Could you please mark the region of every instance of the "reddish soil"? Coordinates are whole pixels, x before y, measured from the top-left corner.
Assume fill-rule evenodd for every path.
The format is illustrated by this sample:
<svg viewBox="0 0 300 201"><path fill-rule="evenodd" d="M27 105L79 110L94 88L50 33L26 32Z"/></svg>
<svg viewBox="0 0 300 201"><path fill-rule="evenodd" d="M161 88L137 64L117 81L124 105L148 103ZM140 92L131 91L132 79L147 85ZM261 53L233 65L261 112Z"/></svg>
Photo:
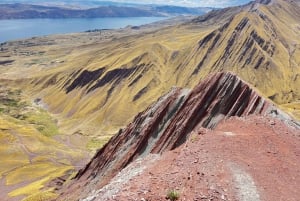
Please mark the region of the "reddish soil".
<svg viewBox="0 0 300 201"><path fill-rule="evenodd" d="M279 110L271 103L260 96L244 82L231 73L216 73L197 85L192 91L181 89L173 89L144 111L138 114L133 121L126 128L119 131L104 147L100 149L86 166L80 170L74 179L68 184L58 188L59 200L63 201L68 200L98 201L113 200L144 200L153 201L164 200L169 190L179 191L181 200L239 200L243 201L276 200L297 200L300 194L297 190L297 184L300 184L299 172L300 162L300 143L299 139L300 133L299 124ZM212 128L215 130L209 130L205 128Z"/></svg>
<svg viewBox="0 0 300 201"><path fill-rule="evenodd" d="M275 200L294 201L299 200L300 194L299 188L300 180L300 133L299 129L295 129L288 126L279 120L274 119L270 117L252 115L244 118L233 117L220 123L215 130L200 129L193 133L186 143L172 151L165 152L159 159L147 166L145 170L137 176L132 178L122 186L121 190L105 200L119 200L117 201L142 200L153 201L166 200L167 191L174 189L180 193L180 200L269 200ZM94 200L103 200L100 192Z"/></svg>

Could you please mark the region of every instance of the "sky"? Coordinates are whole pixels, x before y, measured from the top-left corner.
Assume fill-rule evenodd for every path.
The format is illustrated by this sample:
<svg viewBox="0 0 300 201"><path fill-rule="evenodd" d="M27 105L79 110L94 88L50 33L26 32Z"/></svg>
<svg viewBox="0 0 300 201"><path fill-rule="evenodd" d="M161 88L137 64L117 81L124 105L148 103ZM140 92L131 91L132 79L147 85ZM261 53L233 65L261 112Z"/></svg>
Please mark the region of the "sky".
<svg viewBox="0 0 300 201"><path fill-rule="evenodd" d="M31 2L38 3L42 3L47 2L58 3L62 2L67 3L74 4L74 2L80 2L82 5L82 2L94 2L109 1L126 3L145 4L153 4L174 5L178 6L195 7L220 7L218 8L233 6L246 4L247 3L251 1L249 0L61 0L63 1L57 0L52 0L54 1L48 0L0 0L0 4L3 3L12 3L16 2L25 3L33 3Z"/></svg>

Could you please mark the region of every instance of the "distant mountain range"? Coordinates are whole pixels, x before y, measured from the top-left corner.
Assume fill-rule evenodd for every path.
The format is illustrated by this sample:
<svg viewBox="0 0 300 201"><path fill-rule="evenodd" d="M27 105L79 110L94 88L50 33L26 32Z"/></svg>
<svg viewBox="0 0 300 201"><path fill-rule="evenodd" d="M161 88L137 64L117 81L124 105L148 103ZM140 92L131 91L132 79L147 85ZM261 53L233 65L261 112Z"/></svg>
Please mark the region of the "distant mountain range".
<svg viewBox="0 0 300 201"><path fill-rule="evenodd" d="M17 3L26 4L37 5L50 6L54 6L72 8L85 8L85 9L89 8L93 8L103 6L123 6L132 7L153 6L162 6L171 5L176 7L177 6L181 6L179 5L170 4L170 3L166 1L166 4L143 3L136 1L135 3L131 2L113 1L91 0L51 0L53 1L45 0L0 0L0 4L12 4ZM211 6L206 8L211 9ZM204 6L200 6L198 7L203 7L204 9Z"/></svg>
<svg viewBox="0 0 300 201"><path fill-rule="evenodd" d="M184 15L201 15L206 13L212 10L212 8L194 8L175 6L144 5L132 5L130 6L121 4L117 5L113 5L108 2L106 4L98 7L86 8L73 8L62 6L36 5L16 3L12 4L0 4L0 19L21 19L44 18L89 18L112 17L149 17L154 16L161 17L165 16Z"/></svg>

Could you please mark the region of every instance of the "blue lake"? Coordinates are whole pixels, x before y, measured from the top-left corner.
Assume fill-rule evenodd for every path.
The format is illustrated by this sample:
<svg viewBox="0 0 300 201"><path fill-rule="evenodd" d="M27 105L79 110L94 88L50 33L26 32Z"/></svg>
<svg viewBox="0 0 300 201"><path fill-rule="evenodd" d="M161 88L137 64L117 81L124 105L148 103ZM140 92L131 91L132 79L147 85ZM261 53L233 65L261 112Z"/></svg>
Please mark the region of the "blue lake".
<svg viewBox="0 0 300 201"><path fill-rule="evenodd" d="M136 26L150 23L165 19L167 19L163 17L131 17L127 18L87 18L65 19L32 19L10 20L0 20L0 42L12 40L28 38L32 37L39 36L54 34L59 34L77 32L81 32L89 30L98 29L116 29L125 27L129 25Z"/></svg>

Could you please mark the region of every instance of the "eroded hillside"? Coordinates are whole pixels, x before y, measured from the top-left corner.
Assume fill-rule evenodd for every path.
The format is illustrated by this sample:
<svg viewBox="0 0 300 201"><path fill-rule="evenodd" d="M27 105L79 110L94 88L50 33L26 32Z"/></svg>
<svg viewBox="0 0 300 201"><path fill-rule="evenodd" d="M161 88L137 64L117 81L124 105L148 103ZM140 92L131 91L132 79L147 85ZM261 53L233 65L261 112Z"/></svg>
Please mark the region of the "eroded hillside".
<svg viewBox="0 0 300 201"><path fill-rule="evenodd" d="M168 159L163 158L178 148L184 152L188 151L187 140L193 135L195 145L193 150L203 153L202 149L195 149L201 145L205 146L213 153L207 153L213 155L215 150L223 152L216 147L224 146L229 142L224 139L220 141L216 140L215 146L209 138L217 139L207 134L203 138L209 139L211 147L207 146L206 141L196 141L197 135L204 135L203 130L214 129L220 124L226 125L227 129L221 135L235 136L234 131L241 135L244 129L248 136L251 127L262 133L251 133L252 137L248 137L248 144L244 145L247 149L257 146L252 142L258 140L262 136L272 136L272 141L275 135L270 127L259 130L257 124L264 125L269 121L272 127L277 123L281 126L277 135L288 140L293 145L287 157L297 158L297 149L292 142L292 138L298 143L300 123L294 121L288 116L279 110L272 104L260 96L250 87L236 76L230 73L218 73L210 76L192 90L175 88L155 102L144 111L138 114L126 128L119 131L104 147L99 150L85 168L81 169L70 183L63 186L58 200L97 200L101 201L108 200L133 200L147 196L151 200L160 200L164 199L162 192L173 186L173 188L181 186L185 192L185 196L189 198L198 196L198 193L205 193L204 188L199 192L191 192L191 188L195 190L206 183L202 181L186 190L187 185L170 181L166 178L160 180L167 185L166 189L160 189L161 183L154 183L147 175L143 175L150 179L145 186L140 176L144 170L152 166L162 170L151 175L157 179L170 173L163 166L158 167L160 162L169 164ZM190 179L195 176L197 169L207 167L207 165L198 165L198 160L194 151L193 154L186 155L184 161L189 160L188 164L174 166L179 168L174 174L183 175L187 174L182 167L189 169ZM235 166L241 164L240 160L233 157L228 159L224 157L224 165ZM134 178L139 178L140 185L135 184L136 190L131 189L126 192L121 189L127 185L131 185ZM224 186L212 174L208 185L217 185ZM240 157L248 157L248 164L256 163L256 159L244 152ZM291 176L296 170L296 165L288 164L289 168L286 172ZM222 200L226 200L239 197L233 192L221 192L229 194ZM210 160L218 155L207 159L208 164L215 164L223 167L223 162ZM226 121L231 117L236 117L236 124L232 128ZM275 138L272 146L274 150L280 149L282 145ZM217 195L210 191L204 200L209 200L209 196L216 196L216 200L221 200L221 194ZM258 186L260 190L258 194L269 196L269 192ZM231 152L239 155L236 149L232 149L230 144L227 154ZM227 170L215 170L218 175L223 171L231 180ZM299 181L299 174L295 174L296 182L289 185L293 186ZM240 184L242 189L249 190L248 184ZM275 175L274 167L270 169L269 175ZM270 161L266 160L261 166L265 168ZM141 191L148 185L143 194L138 195L137 191ZM234 184L226 184L226 188L233 188ZM241 136L236 136L237 140L246 140ZM254 174L262 170L251 169ZM191 164L190 160L197 160L197 162ZM259 147L267 151L268 147ZM173 160L184 160L179 157ZM121 170L127 172L122 175ZM154 165L157 160L161 160L155 165ZM155 192L160 192L159 197ZM122 195L119 199L116 195ZM263 118L267 120L258 121Z"/></svg>
<svg viewBox="0 0 300 201"><path fill-rule="evenodd" d="M5 73L5 77L27 78L26 87L34 96L42 99L48 106L51 111L58 114L67 119L63 124L70 134L80 130L84 133L100 135L110 135L116 132L118 128L125 125L136 113L144 108L173 86L192 87L209 73L219 71L231 71L236 73L259 90L264 96L268 97L297 117L299 113L299 96L300 92L299 63L300 45L299 26L300 16L298 3L278 0L267 4L257 3L252 3L243 7L230 8L214 12L181 25L165 27L152 32L150 28L146 31L130 30L139 33L132 36L125 36L121 34L109 35L105 31L91 34L86 34L37 39L22 43L15 43L16 50L11 47L3 54L9 54L15 62L7 65L17 67L11 75ZM28 68L32 71L28 75ZM1 47L6 49L7 44Z"/></svg>
<svg viewBox="0 0 300 201"><path fill-rule="evenodd" d="M296 118L300 119L300 12L299 1L291 1L276 0L271 1L256 1L243 6L218 10L192 20L179 20L138 27L129 27L119 30L105 30L93 32L43 37L4 43L0 47L0 77L8 88L21 91L30 106L34 106L34 115L41 114L47 116L46 132L49 126L58 130L59 137L51 136L42 145L47 146L53 142L62 144L57 153L64 152L69 149L63 147L76 147L81 140L84 149L94 150L101 147L114 134L131 121L134 116L167 92L174 86L193 88L210 73L222 71L231 71L243 79L253 88L259 91L259 97L270 100L275 105ZM32 125L26 117L22 122L8 123L22 117L23 113L14 113L18 110L12 107L11 114L1 114L1 118L5 120L5 125L12 125L9 131L18 128L18 124L31 128L30 135L41 134L46 131L39 125ZM70 150L68 161L78 157ZM210 120L204 121L202 125L215 124ZM255 99L254 104L260 105L261 98ZM51 155L50 160L57 157ZM39 151L36 155L43 155ZM20 153L24 155L23 148Z"/></svg>

